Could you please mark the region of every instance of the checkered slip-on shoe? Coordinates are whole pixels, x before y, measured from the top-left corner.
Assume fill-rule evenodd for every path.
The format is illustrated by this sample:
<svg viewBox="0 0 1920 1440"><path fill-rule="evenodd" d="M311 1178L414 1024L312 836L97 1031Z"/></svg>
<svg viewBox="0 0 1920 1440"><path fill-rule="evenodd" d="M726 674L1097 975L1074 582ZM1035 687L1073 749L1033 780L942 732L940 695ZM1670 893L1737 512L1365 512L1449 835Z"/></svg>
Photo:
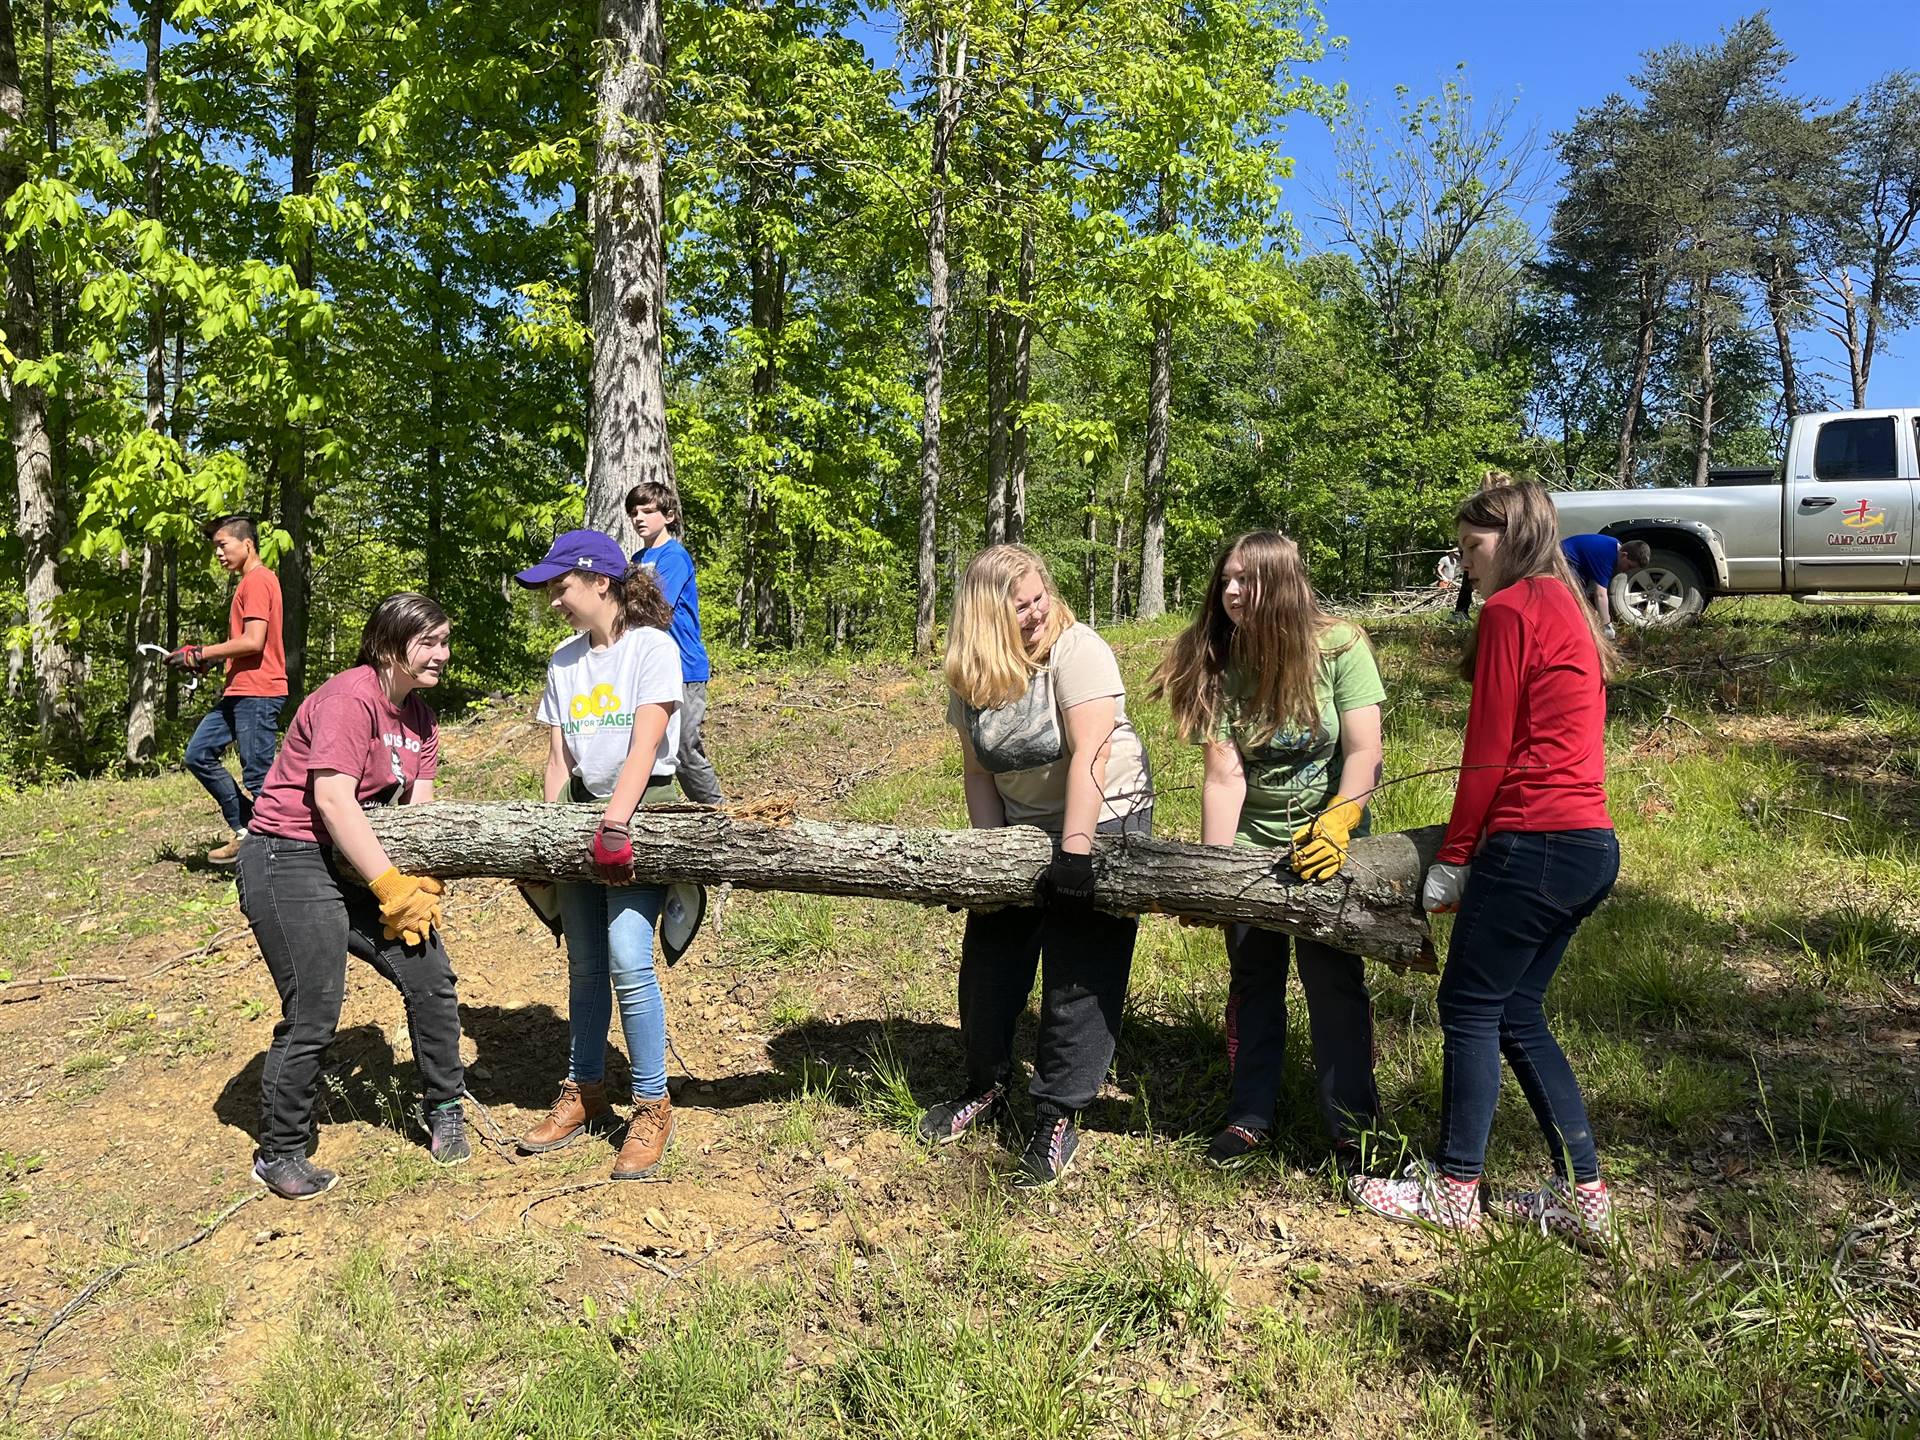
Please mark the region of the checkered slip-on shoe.
<svg viewBox="0 0 1920 1440"><path fill-rule="evenodd" d="M1478 1233L1484 1224L1479 1202L1480 1181L1461 1182L1443 1175L1425 1161L1411 1161L1397 1178L1354 1176L1347 1181L1350 1198L1368 1210L1386 1219L1467 1234Z"/></svg>
<svg viewBox="0 0 1920 1440"><path fill-rule="evenodd" d="M1587 1248L1604 1248L1616 1238L1615 1213L1610 1191L1604 1181L1571 1185L1563 1176L1551 1176L1540 1189L1504 1196L1494 1201L1493 1212L1504 1221L1561 1237Z"/></svg>

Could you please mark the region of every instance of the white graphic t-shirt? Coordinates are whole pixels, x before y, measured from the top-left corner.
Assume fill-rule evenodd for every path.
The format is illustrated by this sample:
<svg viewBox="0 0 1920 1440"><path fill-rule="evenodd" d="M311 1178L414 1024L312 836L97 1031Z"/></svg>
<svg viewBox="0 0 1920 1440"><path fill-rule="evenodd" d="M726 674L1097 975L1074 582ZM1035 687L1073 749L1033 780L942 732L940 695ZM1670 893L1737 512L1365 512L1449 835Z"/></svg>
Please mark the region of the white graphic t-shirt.
<svg viewBox="0 0 1920 1440"><path fill-rule="evenodd" d="M554 651L536 719L561 728L573 774L596 799L610 797L629 754L636 708L646 703L671 705L667 727L651 767L654 777L672 776L677 764L683 697L680 654L676 642L664 631L647 627L627 630L615 643L594 651L586 634L578 634Z"/></svg>

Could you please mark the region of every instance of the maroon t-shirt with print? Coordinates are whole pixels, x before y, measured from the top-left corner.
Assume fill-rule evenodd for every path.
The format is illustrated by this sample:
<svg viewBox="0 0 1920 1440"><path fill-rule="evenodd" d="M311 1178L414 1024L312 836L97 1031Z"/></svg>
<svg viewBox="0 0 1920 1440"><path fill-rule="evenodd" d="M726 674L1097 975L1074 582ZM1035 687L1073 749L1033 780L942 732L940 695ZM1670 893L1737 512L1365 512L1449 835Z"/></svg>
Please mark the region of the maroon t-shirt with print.
<svg viewBox="0 0 1920 1440"><path fill-rule="evenodd" d="M314 772L336 772L357 777L356 796L363 808L403 798L419 779L433 779L437 772L437 720L416 692L397 708L388 697L374 668L359 664L325 682L302 702L256 800L250 831L284 838L331 843L313 800Z"/></svg>

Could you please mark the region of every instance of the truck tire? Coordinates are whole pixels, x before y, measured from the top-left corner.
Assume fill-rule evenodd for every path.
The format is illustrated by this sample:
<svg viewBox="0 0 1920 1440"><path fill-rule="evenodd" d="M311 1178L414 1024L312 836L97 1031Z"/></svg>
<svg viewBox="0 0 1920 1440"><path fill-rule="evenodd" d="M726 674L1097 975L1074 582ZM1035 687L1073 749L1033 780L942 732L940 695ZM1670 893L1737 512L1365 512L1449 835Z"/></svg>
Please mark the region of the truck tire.
<svg viewBox="0 0 1920 1440"><path fill-rule="evenodd" d="M1701 615L1709 597L1696 562L1687 557L1669 550L1653 548L1649 564L1633 572L1614 576L1609 593L1612 612L1620 622L1639 628L1687 623Z"/></svg>

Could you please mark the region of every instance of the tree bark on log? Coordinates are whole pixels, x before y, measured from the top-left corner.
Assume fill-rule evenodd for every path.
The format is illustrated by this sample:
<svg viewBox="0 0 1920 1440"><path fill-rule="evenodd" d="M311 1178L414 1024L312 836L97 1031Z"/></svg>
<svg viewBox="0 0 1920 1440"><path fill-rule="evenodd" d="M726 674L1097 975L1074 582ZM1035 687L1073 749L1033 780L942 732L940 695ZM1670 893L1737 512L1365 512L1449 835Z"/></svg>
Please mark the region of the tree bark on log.
<svg viewBox="0 0 1920 1440"><path fill-rule="evenodd" d="M952 831L799 820L779 825L733 818L724 811L678 806L642 808L633 818L634 871L642 883L690 882L993 909L1029 903L1053 855L1047 834L1032 827ZM1280 852L1246 847L1203 846L1143 837L1102 837L1095 840L1096 907L1116 913L1163 913L1213 924L1243 922L1296 934L1396 966L1431 970L1435 966L1427 922L1418 904L1420 882L1442 838L1443 826L1356 839L1341 875L1321 885L1302 881L1287 869ZM591 882L587 848L600 815L597 807L519 803L379 807L368 816L392 863L411 873Z"/></svg>

